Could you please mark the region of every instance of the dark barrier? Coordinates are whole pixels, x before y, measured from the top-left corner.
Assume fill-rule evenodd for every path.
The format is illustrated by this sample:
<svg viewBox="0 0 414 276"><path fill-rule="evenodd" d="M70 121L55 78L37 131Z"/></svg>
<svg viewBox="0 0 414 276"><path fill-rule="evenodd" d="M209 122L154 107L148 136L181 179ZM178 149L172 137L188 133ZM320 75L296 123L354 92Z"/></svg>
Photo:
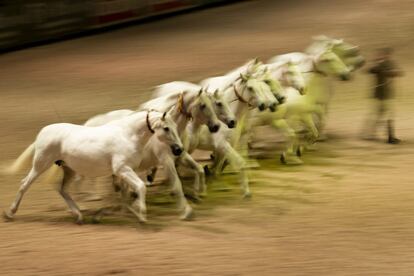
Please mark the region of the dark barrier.
<svg viewBox="0 0 414 276"><path fill-rule="evenodd" d="M226 2L226 0L0 0L0 50L3 50L36 42L60 38L67 35L74 34L93 29L102 28L108 26L153 16L220 2Z"/></svg>
<svg viewBox="0 0 414 276"><path fill-rule="evenodd" d="M65 35L81 31L88 27L90 11L90 6L87 1L77 0L33 0L31 1L24 1L22 5L23 12L27 25L26 34L31 41L38 41L48 39L58 38Z"/></svg>
<svg viewBox="0 0 414 276"><path fill-rule="evenodd" d="M0 49L4 49L10 47L16 46L23 43L24 34L25 18L22 12L22 7L15 2L9 1L5 1L0 4Z"/></svg>

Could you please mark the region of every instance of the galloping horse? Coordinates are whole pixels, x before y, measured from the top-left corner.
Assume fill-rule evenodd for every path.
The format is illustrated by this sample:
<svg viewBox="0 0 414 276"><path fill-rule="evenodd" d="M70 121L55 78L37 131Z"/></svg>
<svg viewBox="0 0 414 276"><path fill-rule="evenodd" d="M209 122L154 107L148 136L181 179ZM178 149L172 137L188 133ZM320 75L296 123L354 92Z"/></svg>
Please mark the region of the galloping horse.
<svg viewBox="0 0 414 276"><path fill-rule="evenodd" d="M77 205L65 190L65 186L73 180L76 175L87 177L109 176L114 175L125 181L139 196L129 209L135 214L140 221L146 221L146 188L144 182L134 173L134 168L139 167L141 163L145 146L152 136L168 146L174 155L179 156L183 150L183 146L177 132L176 124L165 113L155 112L136 112L125 117L97 127L92 127L63 123L47 125L39 133L36 139L23 153L12 166L13 171L17 171L33 157L32 167L29 173L23 180L15 200L8 211L3 212L6 218L12 219L18 208L24 194L38 177L55 163L61 166L64 172L64 176L59 188L59 192L77 219L77 223L83 223L83 217ZM138 212L132 207L139 207Z"/></svg>

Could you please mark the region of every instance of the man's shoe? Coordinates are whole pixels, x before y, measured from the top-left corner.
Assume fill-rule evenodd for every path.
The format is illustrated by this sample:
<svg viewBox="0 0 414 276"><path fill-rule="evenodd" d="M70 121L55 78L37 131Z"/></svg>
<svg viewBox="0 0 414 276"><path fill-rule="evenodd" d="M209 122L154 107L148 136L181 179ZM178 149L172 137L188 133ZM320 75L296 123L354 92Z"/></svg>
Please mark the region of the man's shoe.
<svg viewBox="0 0 414 276"><path fill-rule="evenodd" d="M402 141L400 139L393 137L391 137L389 138L387 143L392 144L398 144Z"/></svg>

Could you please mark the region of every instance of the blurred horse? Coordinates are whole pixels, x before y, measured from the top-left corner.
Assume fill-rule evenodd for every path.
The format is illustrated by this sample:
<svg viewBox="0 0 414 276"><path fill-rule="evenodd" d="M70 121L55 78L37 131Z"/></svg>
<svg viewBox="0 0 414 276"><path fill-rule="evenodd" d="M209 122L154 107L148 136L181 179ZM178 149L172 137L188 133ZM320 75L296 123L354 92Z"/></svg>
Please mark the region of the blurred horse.
<svg viewBox="0 0 414 276"><path fill-rule="evenodd" d="M218 121L208 96L200 90L196 90L190 91L188 90L175 95L165 95L154 99L141 105L140 108L151 110L150 106L158 106L158 109L167 110L173 121L177 123L177 130L179 137L187 138L186 127L189 122L197 126L207 124L209 129L213 131L218 128ZM141 165L138 170L147 174L147 180L152 182L155 177L156 169L159 165L163 166L172 185L173 193L179 196L179 208L184 210L181 219L186 219L190 217L192 213L192 209L186 200L182 188L182 184L176 169L176 164L180 163L193 170L195 175L194 188L196 191L205 190L205 178L203 168L184 150L178 159L169 153L165 146L159 143L155 140L150 140L146 145ZM133 110L118 110L96 116L87 121L84 125L94 126L110 122L116 118L121 118L128 115ZM117 188L124 195L126 190L120 179L114 178L113 182ZM122 196L124 200L128 199L124 196Z"/></svg>
<svg viewBox="0 0 414 276"><path fill-rule="evenodd" d="M228 103L237 120L237 127L232 129L223 124L222 125L219 132L210 134L204 128L201 133L198 148L205 150L213 151L214 163L212 168L215 174L220 173L224 167L226 159L235 171L239 171L240 183L245 197L251 196L247 174L247 166L243 156L247 156L247 139L243 139L243 135L246 131L245 127L250 115L250 110L257 108L262 112L271 106L277 105L277 99L268 96L271 92L269 87L256 73L258 62L254 61L231 72L227 75L214 78L210 78L201 82L210 93L219 93L223 98ZM241 73L236 79L235 73ZM207 167L205 167L207 171L212 170ZM239 72L246 72L244 74Z"/></svg>
<svg viewBox="0 0 414 276"><path fill-rule="evenodd" d="M123 118L98 127L91 127L64 123L48 125L41 130L33 144L31 144L15 162L11 168L14 172L18 170L32 158L33 162L30 172L23 180L15 200L8 211L3 212L6 218L12 219L18 208L24 194L38 177L55 163L62 167L64 174L63 179L59 186L59 192L77 219L76 220L79 224L83 222L83 217L77 205L64 188L78 175L84 177L94 177L115 175L127 183L139 196L129 208L137 217L141 221L146 221L146 188L144 183L136 174L133 169L140 166L145 146L151 137L155 137L159 142L167 144L173 154L179 156L183 150L183 145L177 133L176 125L171 118L166 117L166 113L154 112L135 112ZM133 207L139 208L138 213Z"/></svg>
<svg viewBox="0 0 414 276"><path fill-rule="evenodd" d="M325 105L328 103L330 94L326 87L326 77L333 76L339 78L344 81L350 79L351 75L351 71L348 67L333 51L332 46L320 48L312 54L300 53L297 52L293 53L276 56L270 59L269 62L275 62L288 61L296 63L305 78L305 95L300 95L300 93L294 89L287 90L287 99L286 103L291 112L291 120L302 122L310 132L311 136L309 140L314 141L319 137L319 131L312 116L316 114L323 119L325 112Z"/></svg>

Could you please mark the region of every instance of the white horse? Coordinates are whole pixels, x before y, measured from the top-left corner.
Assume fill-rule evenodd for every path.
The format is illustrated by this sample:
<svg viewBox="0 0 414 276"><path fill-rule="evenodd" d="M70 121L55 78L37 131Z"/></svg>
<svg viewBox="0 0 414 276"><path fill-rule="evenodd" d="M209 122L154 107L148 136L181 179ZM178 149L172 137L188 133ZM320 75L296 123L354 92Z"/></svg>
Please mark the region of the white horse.
<svg viewBox="0 0 414 276"><path fill-rule="evenodd" d="M215 127L218 123L217 118L209 100L208 95L197 90L198 91L187 91L178 95L165 98L160 97L143 104L140 108L149 109L151 104L163 110L170 110L168 113L178 125L178 136L186 137L185 128L190 119L196 125L208 124L210 129L214 131ZM184 195L181 182L176 169L176 165L177 157L170 152L165 144L162 144L153 139L146 144L140 167L136 169L141 172L146 172L150 182L154 179L157 166L161 165L163 166L172 185L173 192L179 196L179 208L184 209L181 219L185 219L189 218L192 212L192 208L187 202ZM183 164L193 170L195 174L194 188L196 191L205 190L205 179L203 169L185 150L178 159L179 163ZM111 112L95 116L87 121L84 125L93 126L97 126L108 123L113 120L122 118L135 111L129 110L117 110ZM121 181L115 177L113 180L115 187L125 194L125 188ZM186 98L184 100L184 94L186 94Z"/></svg>
<svg viewBox="0 0 414 276"><path fill-rule="evenodd" d="M3 212L6 219L12 219L18 208L24 194L38 177L55 163L63 167L64 175L59 188L59 192L75 216L77 223L83 223L83 217L77 205L65 190L65 186L72 181L75 176L94 177L115 175L127 183L140 196L129 209L135 214L140 221L146 221L146 188L144 182L134 173L134 168L139 167L142 160L142 154L149 139L154 136L161 141L169 146L175 156L179 156L182 152L183 146L177 132L176 125L165 113L153 112L136 112L123 118L98 127L92 127L63 123L48 125L41 130L34 141L13 164L12 169L16 171L33 159L32 167L29 173L23 180L15 200L8 211ZM132 207L139 207L138 212Z"/></svg>
<svg viewBox="0 0 414 276"><path fill-rule="evenodd" d="M157 166L162 165L165 170L171 185L173 193L178 197L178 208L183 211L180 217L182 219L189 219L192 213L192 208L188 203L183 192L182 185L175 166L175 161L177 157L174 153L170 151L167 144L161 142L155 137L151 137L145 146L142 155L142 160L139 166L134 170L139 173L144 173L147 175L150 170ZM123 118L137 111L125 109L122 110L117 110L95 116L88 120L84 125L89 126L100 126L109 123L109 122ZM112 179L115 191L121 191L123 199L126 203L128 192L128 186L125 186L123 182L115 176ZM103 208L95 215L94 219L99 220L100 216L109 208ZM171 117L174 117L174 112L178 111L173 109L167 114ZM198 177L195 186L198 186L199 181ZM182 155L188 154L184 151L183 151Z"/></svg>
<svg viewBox="0 0 414 276"><path fill-rule="evenodd" d="M230 108L229 104L223 97L218 90L212 92L207 92L205 93L210 99L215 112L219 120L224 124L230 129L235 128L237 123L235 116ZM158 86L154 91L154 96L169 95L176 95L182 93L181 91L199 91L203 89L201 86L189 82L181 81L176 81L168 83ZM186 151L192 153L196 149L198 145L199 137L202 128L194 125L194 122L191 122L187 125L185 141L183 141Z"/></svg>
<svg viewBox="0 0 414 276"><path fill-rule="evenodd" d="M294 154L295 150L294 147L297 142L297 137L294 129L290 125L287 119L289 114L286 102L288 98L288 92L290 88L296 91L300 94L304 94L305 80L295 63L283 61L281 62L267 64L263 64L258 68L263 71L262 78L269 86L275 97L278 99L279 103L276 110L272 112L260 112L254 111L248 123L251 130L258 126L265 125L269 125L282 133L286 140L287 144L287 149L280 155L286 164L299 164L304 163ZM253 131L249 132L252 136Z"/></svg>
<svg viewBox="0 0 414 276"><path fill-rule="evenodd" d="M300 121L304 124L305 128L311 135L309 138L310 144L305 145L309 148L314 141L319 137L324 125L328 105L332 96L332 85L330 76L339 76L336 74L325 74L319 70L321 66L317 68L313 65L315 71L319 73L317 78L313 75L308 75L309 65L305 65L310 56L321 56L322 54L331 52L337 56L347 68L349 72L345 72L340 76L342 80L350 80L350 73L361 67L366 60L360 54L359 47L345 42L340 39L335 39L324 36L315 37L313 43L307 48L306 53L293 53L274 57L269 61L274 62L289 61L301 64L306 77L307 94L309 94L307 104L300 103L302 99L297 101L293 99L294 107L302 111L304 115L296 116L296 121ZM289 97L298 99L298 93L292 89L289 89ZM319 124L315 123L314 115L318 118Z"/></svg>
<svg viewBox="0 0 414 276"><path fill-rule="evenodd" d="M166 110L173 109L172 116L177 125L178 132L185 145L185 148L189 148L189 143L193 134L196 134L202 126L206 126L209 132L214 133L219 131L221 125L209 96L201 90L193 90L185 90L180 93L168 93L163 97L159 97L149 101L141 105L139 109L149 109ZM194 187L196 191L202 192L206 192L205 176L203 168L200 164L195 161L186 150L176 161L176 164L179 164L191 169L194 173L195 177ZM156 172L156 168L153 168L148 176L153 179ZM191 122L191 132L186 129Z"/></svg>
<svg viewBox="0 0 414 276"><path fill-rule="evenodd" d="M259 89L259 86L253 87L260 82L253 83L258 80L263 71L259 70L259 66L263 64L256 58L222 76L219 76L208 78L200 82L200 86L204 87L210 94L216 91L222 92L236 84L240 85L242 83L246 84L243 89ZM275 110L278 101L274 99L267 99L267 101L264 97L262 102L257 103L257 106L261 112L267 108L271 110ZM262 87L261 90L262 96L268 91ZM240 89L240 86L236 91L236 95ZM250 79L250 84L248 83L248 79ZM242 97L240 101L243 101Z"/></svg>
<svg viewBox="0 0 414 276"><path fill-rule="evenodd" d="M241 74L236 79L235 76L230 74L229 78L234 82L227 80L224 76L207 79L201 83L210 89L216 89L219 88L218 92L213 92L210 90L210 93L218 93L222 95L223 99L228 103L237 120L237 127L232 129L223 124L218 132L210 134L204 129L202 130L197 148L201 149L213 151L214 161L213 169L216 173L220 173L224 166L226 159L235 171L239 171L240 182L245 198L251 195L248 182L246 161L242 157L248 153L239 153L237 150L241 148L242 151L247 150L247 141L243 140L243 135L246 130L245 125L251 109L258 108L263 111L269 107L277 104L277 100L268 96L271 92L269 87L266 83L251 72L250 73L245 75ZM223 87L219 87L220 82Z"/></svg>
<svg viewBox="0 0 414 276"><path fill-rule="evenodd" d="M247 66L241 69L239 68L229 73L229 76L224 76L215 78L211 78L203 83L211 81L212 85L205 88L213 99L213 103L217 114L222 122L220 130L216 133L210 133L206 127L202 127L199 132L191 131L192 125L188 126L191 137L186 148L190 153L195 149L212 150L216 156L215 161L220 163L220 158L231 160L230 164L237 170L241 170L241 183L246 197L250 194L247 177L245 171L245 163L243 159L227 139L232 136L231 132L236 131L237 127L234 129L236 120L239 127L239 119L243 117L243 122L249 108L260 107L262 110L269 106L269 98L264 95L266 93L271 94L266 84L257 80L244 75L240 75L240 72L251 75L256 69L248 67L257 65L257 60L247 64ZM168 83L160 86L156 89L156 96L178 94L182 91L187 91L191 90L196 91L200 89L199 85L181 81ZM229 114L237 113L235 119L232 115L228 121ZM277 101L273 98L270 105ZM219 91L223 86L226 91ZM231 112L227 105L231 105L232 112ZM242 132L238 129L238 135Z"/></svg>
<svg viewBox="0 0 414 276"><path fill-rule="evenodd" d="M351 44L348 42L346 42L342 39L331 38L323 35L319 36L313 37L313 42L305 51L306 53L311 54L317 53L321 51L321 49L331 48L331 49L348 67L351 72L353 72L358 69L362 67L365 63L365 58L360 54L360 50L359 46Z"/></svg>
<svg viewBox="0 0 414 276"><path fill-rule="evenodd" d="M289 89L287 104L292 111L293 119L303 122L310 131L314 140L319 136L319 132L312 118L313 114L317 114L323 118L325 111L325 106L329 100L329 93L325 87L325 78L331 76L338 77L342 80L346 80L350 79L351 71L341 59L332 51L332 47L327 47L313 54L297 53L292 53L273 57L269 62L289 61L297 64L304 75L306 84L305 88L306 94L300 97L297 92L292 89Z"/></svg>

